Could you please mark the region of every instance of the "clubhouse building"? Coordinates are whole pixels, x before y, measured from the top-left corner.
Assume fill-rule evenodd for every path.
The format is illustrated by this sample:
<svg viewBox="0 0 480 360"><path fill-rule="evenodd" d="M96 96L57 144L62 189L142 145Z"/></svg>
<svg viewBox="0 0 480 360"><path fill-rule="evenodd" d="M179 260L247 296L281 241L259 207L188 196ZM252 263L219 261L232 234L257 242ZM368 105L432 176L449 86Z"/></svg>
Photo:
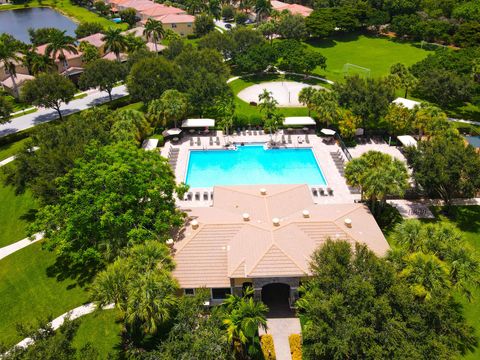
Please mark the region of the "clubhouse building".
<svg viewBox="0 0 480 360"><path fill-rule="evenodd" d="M254 296L270 305L269 301L282 302L292 307L298 296L298 288L302 281L311 275L309 264L312 253L328 239L345 239L353 245L357 242L365 244L380 257L390 248L378 225L366 206L362 204L315 204L310 189L307 185L250 185L248 186L215 186L213 193L213 205L209 207L192 207L184 210L188 216L188 221L180 239L173 244L176 267L173 274L185 294L192 295L198 287L211 289L211 304L220 303L229 293L241 294L244 287L251 286L255 289Z"/></svg>

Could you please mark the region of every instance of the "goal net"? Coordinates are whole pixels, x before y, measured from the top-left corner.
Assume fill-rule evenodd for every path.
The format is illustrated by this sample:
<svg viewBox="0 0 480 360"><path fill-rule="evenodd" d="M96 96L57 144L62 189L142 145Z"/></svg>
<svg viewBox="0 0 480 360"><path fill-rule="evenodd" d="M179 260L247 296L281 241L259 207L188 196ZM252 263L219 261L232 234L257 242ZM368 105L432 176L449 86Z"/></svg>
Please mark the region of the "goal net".
<svg viewBox="0 0 480 360"><path fill-rule="evenodd" d="M343 67L343 72L344 76L349 76L357 74L358 75L365 77L370 77L371 72L369 68L362 67L354 64L349 63L345 63Z"/></svg>

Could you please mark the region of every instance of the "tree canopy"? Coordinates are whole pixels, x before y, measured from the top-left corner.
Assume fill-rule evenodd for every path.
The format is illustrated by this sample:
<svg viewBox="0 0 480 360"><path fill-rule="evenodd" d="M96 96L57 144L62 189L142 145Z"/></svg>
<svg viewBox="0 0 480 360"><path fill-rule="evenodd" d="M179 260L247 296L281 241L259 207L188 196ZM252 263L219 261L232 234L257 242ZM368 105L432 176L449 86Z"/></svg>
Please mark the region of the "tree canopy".
<svg viewBox="0 0 480 360"><path fill-rule="evenodd" d="M302 291L303 295L296 303L304 320L302 335L303 339L303 358L308 359L339 359L352 358L371 359L386 358L405 359L450 358L465 354L477 346L473 328L466 323L458 303L447 291L426 301L418 299L405 279L397 274L394 268L387 260L379 258L364 245L356 244L353 250L350 242L339 240L327 240L325 244L314 252L311 263L312 279L304 283Z"/></svg>
<svg viewBox="0 0 480 360"><path fill-rule="evenodd" d="M32 227L32 232L44 231L47 248L55 250L66 267L62 270L70 269L72 273L87 277L108 262L112 262L124 247L150 240L164 241L171 236L173 230L183 224L183 215L175 206L175 191L183 196L182 189L176 185L173 173L166 160L157 154L139 149L130 143L121 142L102 147L88 146L83 157L77 160L71 170L63 176L56 179L58 198L56 203L44 207L40 210Z"/></svg>
<svg viewBox="0 0 480 360"><path fill-rule="evenodd" d="M417 148L408 149L407 156L409 163L413 170L413 176L416 182L428 196L443 199L449 206L454 198L466 198L473 197L475 193L480 190L480 158L471 145L466 146L462 138L454 136L436 136L428 141L423 141L419 143Z"/></svg>

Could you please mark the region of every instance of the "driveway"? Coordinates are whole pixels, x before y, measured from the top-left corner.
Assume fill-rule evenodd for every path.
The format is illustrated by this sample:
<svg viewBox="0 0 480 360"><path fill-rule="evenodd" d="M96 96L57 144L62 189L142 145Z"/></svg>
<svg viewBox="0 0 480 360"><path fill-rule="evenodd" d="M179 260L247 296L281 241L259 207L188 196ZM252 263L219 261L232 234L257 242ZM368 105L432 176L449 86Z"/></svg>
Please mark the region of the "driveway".
<svg viewBox="0 0 480 360"><path fill-rule="evenodd" d="M15 133L58 118L58 114L55 110L42 108L33 113L14 118L8 123L0 125L0 137ZM81 99L73 100L67 104L64 104L61 109L62 115L69 115L110 101L107 93L96 90L93 90L88 92L87 96ZM112 97L115 99L128 95L125 84L112 89Z"/></svg>

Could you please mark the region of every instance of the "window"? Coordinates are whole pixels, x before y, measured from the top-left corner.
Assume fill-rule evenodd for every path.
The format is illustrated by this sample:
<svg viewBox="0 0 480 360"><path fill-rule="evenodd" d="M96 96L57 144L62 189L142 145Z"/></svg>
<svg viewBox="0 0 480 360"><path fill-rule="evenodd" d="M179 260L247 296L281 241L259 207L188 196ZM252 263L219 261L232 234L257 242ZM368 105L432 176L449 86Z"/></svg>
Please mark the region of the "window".
<svg viewBox="0 0 480 360"><path fill-rule="evenodd" d="M171 26L173 27L171 28L175 28L178 26L174 23L173 22Z"/></svg>
<svg viewBox="0 0 480 360"><path fill-rule="evenodd" d="M185 288L184 290L184 294L187 296L193 296L195 293L195 289L191 288Z"/></svg>
<svg viewBox="0 0 480 360"><path fill-rule="evenodd" d="M65 59L63 62L63 66L66 68L70 67L69 66L68 61Z"/></svg>
<svg viewBox="0 0 480 360"><path fill-rule="evenodd" d="M187 27L191 27L193 25L191 24L187 24Z"/></svg>
<svg viewBox="0 0 480 360"><path fill-rule="evenodd" d="M213 288L211 291L213 300L214 299L224 299L228 296L227 295L231 294L231 289L229 288Z"/></svg>

